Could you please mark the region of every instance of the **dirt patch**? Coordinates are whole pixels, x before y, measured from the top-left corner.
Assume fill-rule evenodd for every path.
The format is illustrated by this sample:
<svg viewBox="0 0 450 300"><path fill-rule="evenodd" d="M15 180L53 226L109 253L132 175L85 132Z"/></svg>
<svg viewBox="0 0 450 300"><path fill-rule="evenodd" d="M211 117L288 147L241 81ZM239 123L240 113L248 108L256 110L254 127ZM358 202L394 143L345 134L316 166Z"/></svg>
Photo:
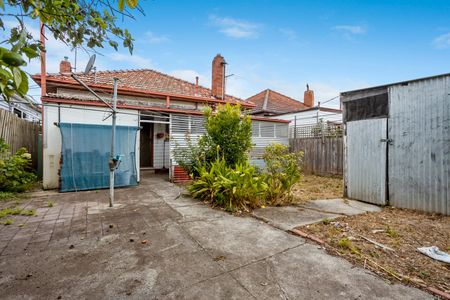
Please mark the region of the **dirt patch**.
<svg viewBox="0 0 450 300"><path fill-rule="evenodd" d="M294 203L303 203L309 200L326 199L343 198L343 181L342 177L328 177L312 175L302 175L302 176L298 184L296 184L293 190L294 192Z"/></svg>
<svg viewBox="0 0 450 300"><path fill-rule="evenodd" d="M299 229L322 239L325 243L325 247L330 253L344 257L354 263L369 269L387 278L407 284L412 284L420 287L431 286L450 294L450 265L445 263L434 260L416 251L417 247L436 246L443 251L450 252L450 217L446 216L422 213L409 210L390 208L384 208L381 212L369 213L353 216L340 218L332 221L326 220L319 224L304 226ZM392 250L375 245L373 242L381 244L392 249Z"/></svg>

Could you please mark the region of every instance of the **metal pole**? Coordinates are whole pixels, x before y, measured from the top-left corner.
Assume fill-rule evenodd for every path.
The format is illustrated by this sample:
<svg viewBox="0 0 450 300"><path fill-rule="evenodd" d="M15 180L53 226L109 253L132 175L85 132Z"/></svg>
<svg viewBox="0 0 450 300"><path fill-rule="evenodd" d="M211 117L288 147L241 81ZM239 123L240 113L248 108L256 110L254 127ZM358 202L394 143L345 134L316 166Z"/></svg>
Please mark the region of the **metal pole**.
<svg viewBox="0 0 450 300"><path fill-rule="evenodd" d="M294 119L294 139L298 138L297 137L297 118L295 114Z"/></svg>
<svg viewBox="0 0 450 300"><path fill-rule="evenodd" d="M116 163L114 155L115 147L115 140L116 122L116 118L117 110L116 112L117 102L117 94L118 78L114 78L114 88L113 97L112 118L112 139L111 143L110 160L110 197L109 206L113 208L114 202L114 178L116 166Z"/></svg>

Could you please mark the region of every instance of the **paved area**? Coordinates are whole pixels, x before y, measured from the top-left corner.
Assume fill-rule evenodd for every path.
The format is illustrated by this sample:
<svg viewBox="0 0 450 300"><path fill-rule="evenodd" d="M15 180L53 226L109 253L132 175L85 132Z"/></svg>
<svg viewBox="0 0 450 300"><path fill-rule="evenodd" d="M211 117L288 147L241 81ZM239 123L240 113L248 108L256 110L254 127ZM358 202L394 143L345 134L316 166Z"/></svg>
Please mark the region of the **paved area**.
<svg viewBox="0 0 450 300"><path fill-rule="evenodd" d="M352 200L334 199L329 199L325 200L319 200L311 201L299 206L275 207L270 207L257 209L252 212L253 216L264 221L273 226L282 230L289 230L296 227L320 222L325 219L332 219L340 217L344 215L354 215L366 212L374 212L382 210L378 206Z"/></svg>
<svg viewBox="0 0 450 300"><path fill-rule="evenodd" d="M345 260L328 255L317 246L257 219L250 217L236 217L194 201L183 194L183 190L155 176L144 180L139 187L117 190L117 208L107 208L107 191L99 191L52 195L33 199L23 204L38 209L38 217L21 217L12 225L2 227L0 233L2 248L0 258L0 298L5 299L285 299L433 299L430 295L416 289L396 284L389 284L365 270L354 267ZM54 207L45 207L48 200L55 201Z"/></svg>

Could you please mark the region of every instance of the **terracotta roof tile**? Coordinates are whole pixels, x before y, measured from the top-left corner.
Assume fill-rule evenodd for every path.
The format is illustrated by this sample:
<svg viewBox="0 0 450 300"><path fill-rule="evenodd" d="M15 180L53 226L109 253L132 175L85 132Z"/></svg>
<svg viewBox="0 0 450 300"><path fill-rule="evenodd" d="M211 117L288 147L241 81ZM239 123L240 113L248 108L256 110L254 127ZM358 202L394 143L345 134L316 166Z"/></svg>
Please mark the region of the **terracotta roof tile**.
<svg viewBox="0 0 450 300"><path fill-rule="evenodd" d="M113 86L113 78L116 77L120 79L120 87L149 92L168 93L183 96L209 98L214 99L211 94L211 89L199 85L197 91L196 84L150 69L134 69L130 70L98 71L94 76L93 72L87 75L82 73L76 73L79 78L89 85L94 84ZM47 75L47 80L52 81L61 81L75 84L79 84L68 74L54 73ZM246 101L230 95L226 95L225 100L232 102L238 102L245 103ZM39 75L34 75L35 80L39 80Z"/></svg>
<svg viewBox="0 0 450 300"><path fill-rule="evenodd" d="M251 102L257 105L252 110L253 114L259 113L280 114L289 112L309 108L304 103L269 89L266 89L255 95L251 97L246 99L247 102Z"/></svg>

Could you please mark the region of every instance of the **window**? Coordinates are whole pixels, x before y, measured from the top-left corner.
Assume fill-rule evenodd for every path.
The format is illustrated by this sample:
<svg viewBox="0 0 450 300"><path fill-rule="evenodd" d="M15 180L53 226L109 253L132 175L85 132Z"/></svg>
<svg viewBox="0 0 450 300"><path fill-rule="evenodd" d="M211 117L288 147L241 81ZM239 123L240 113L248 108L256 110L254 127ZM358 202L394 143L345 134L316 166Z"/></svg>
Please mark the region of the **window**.
<svg viewBox="0 0 450 300"><path fill-rule="evenodd" d="M255 137L259 137L260 135L260 127L259 129L260 122L256 121L252 121L252 136Z"/></svg>
<svg viewBox="0 0 450 300"><path fill-rule="evenodd" d="M384 117L388 117L389 112L388 97L387 93L377 95L358 99L349 101L344 103L345 107L344 122L376 118Z"/></svg>
<svg viewBox="0 0 450 300"><path fill-rule="evenodd" d="M202 116L190 116L191 122L191 133L194 134L201 134L205 133L206 129L205 128L205 118Z"/></svg>
<svg viewBox="0 0 450 300"><path fill-rule="evenodd" d="M171 118L172 130L173 133L184 133L182 134L189 132L189 116L187 115L177 115L173 114Z"/></svg>
<svg viewBox="0 0 450 300"><path fill-rule="evenodd" d="M275 123L267 122L261 122L260 125L260 133L261 137L275 137Z"/></svg>
<svg viewBox="0 0 450 300"><path fill-rule="evenodd" d="M288 136L288 124L282 123L278 123L280 124L276 124L276 137L281 138L287 138Z"/></svg>

